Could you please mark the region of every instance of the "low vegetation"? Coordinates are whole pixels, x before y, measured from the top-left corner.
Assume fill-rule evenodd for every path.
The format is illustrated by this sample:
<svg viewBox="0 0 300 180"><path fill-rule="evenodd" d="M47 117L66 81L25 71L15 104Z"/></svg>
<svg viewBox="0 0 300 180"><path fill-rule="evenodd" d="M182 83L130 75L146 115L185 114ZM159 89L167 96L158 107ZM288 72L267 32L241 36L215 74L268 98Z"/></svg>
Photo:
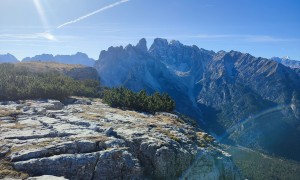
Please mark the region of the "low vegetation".
<svg viewBox="0 0 300 180"><path fill-rule="evenodd" d="M267 179L276 179L293 180L300 179L300 163L298 162L273 156L268 155L242 147L238 147L230 146L227 150L232 156L235 163L242 172L246 179L256 180Z"/></svg>
<svg viewBox="0 0 300 180"><path fill-rule="evenodd" d="M152 95L147 95L146 91L143 90L137 93L134 92L122 87L120 88L116 88L105 90L103 97L104 102L110 105L110 106L120 108L133 110L151 113L160 112L171 112L174 110L175 106L175 102L169 95L164 93L162 95L157 92Z"/></svg>
<svg viewBox="0 0 300 180"><path fill-rule="evenodd" d="M94 97L98 96L99 82L94 80L85 80L79 81L61 74L57 72L33 72L26 68L22 67L18 67L13 64L0 64L0 101L10 100L33 99L43 98L63 100L69 96L79 96Z"/></svg>
<svg viewBox="0 0 300 180"><path fill-rule="evenodd" d="M164 94L155 93L152 95L147 95L146 91L143 90L137 93L135 93L123 87L119 88L112 88L112 89L101 87L98 81L92 80L77 80L62 74L57 71L48 71L42 72L32 71L30 68L7 63L0 64L0 101L11 101L29 99L38 99L40 98L64 100L70 96L74 96L97 97L102 96L105 103L106 103L113 107L151 113L160 112L172 112L175 107L175 103L168 94Z"/></svg>

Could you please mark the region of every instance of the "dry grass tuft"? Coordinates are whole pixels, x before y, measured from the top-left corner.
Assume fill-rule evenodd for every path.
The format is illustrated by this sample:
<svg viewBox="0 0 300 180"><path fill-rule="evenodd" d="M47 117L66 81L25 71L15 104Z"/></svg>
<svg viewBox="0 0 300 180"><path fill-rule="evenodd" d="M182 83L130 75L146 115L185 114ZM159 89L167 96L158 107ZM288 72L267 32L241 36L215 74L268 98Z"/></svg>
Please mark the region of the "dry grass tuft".
<svg viewBox="0 0 300 180"><path fill-rule="evenodd" d="M208 134L204 132L197 132L196 135L197 133L197 137L198 143L200 147L207 147L207 144L210 144L216 140L211 136Z"/></svg>
<svg viewBox="0 0 300 180"><path fill-rule="evenodd" d="M78 115L79 117L84 119L87 120L98 120L102 118L106 118L104 116L99 114L93 113L87 113L83 112L85 113L79 113Z"/></svg>
<svg viewBox="0 0 300 180"><path fill-rule="evenodd" d="M80 140L90 140L96 142L104 142L110 139L109 137L102 135L98 135L96 136L91 136L81 137L77 138L79 137L75 137L69 138L73 141Z"/></svg>
<svg viewBox="0 0 300 180"><path fill-rule="evenodd" d="M178 142L181 142L181 139L176 136L177 135L173 133L168 130L164 129L161 127L157 127L156 130L161 133L165 135L171 139Z"/></svg>
<svg viewBox="0 0 300 180"><path fill-rule="evenodd" d="M16 171L17 170L14 170L10 162L6 160L2 159L1 161L0 159L0 179L10 178L13 179L25 179L29 177L29 175L25 173Z"/></svg>
<svg viewBox="0 0 300 180"><path fill-rule="evenodd" d="M16 122L15 125L11 126L7 126L7 128L13 129L17 129L21 130L27 127L28 127L28 126L21 124L18 122Z"/></svg>
<svg viewBox="0 0 300 180"><path fill-rule="evenodd" d="M5 108L0 108L0 117L6 117L11 116L9 117L14 117L18 115L22 114L22 112L18 110L14 110Z"/></svg>

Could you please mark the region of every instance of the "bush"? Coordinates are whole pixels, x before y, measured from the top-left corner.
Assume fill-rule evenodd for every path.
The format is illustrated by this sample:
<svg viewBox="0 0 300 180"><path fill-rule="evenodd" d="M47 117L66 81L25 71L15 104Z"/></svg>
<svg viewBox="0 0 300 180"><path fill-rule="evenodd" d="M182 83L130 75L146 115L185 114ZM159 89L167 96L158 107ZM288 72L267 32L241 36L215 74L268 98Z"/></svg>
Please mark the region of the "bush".
<svg viewBox="0 0 300 180"><path fill-rule="evenodd" d="M38 73L29 71L28 69L24 68L17 67L12 64L0 64L0 100L13 100L30 99L45 98L62 100L70 96L76 96L97 97L99 93L98 92L99 82L94 80L85 80L79 81L56 72Z"/></svg>
<svg viewBox="0 0 300 180"><path fill-rule="evenodd" d="M105 90L103 97L104 102L108 104L113 107L123 108L152 113L159 112L171 112L173 111L175 107L175 103L168 94L165 93L161 95L157 92L150 96L148 95L147 94L145 90L143 90L137 93L135 93L123 87L119 88L117 88L109 89Z"/></svg>

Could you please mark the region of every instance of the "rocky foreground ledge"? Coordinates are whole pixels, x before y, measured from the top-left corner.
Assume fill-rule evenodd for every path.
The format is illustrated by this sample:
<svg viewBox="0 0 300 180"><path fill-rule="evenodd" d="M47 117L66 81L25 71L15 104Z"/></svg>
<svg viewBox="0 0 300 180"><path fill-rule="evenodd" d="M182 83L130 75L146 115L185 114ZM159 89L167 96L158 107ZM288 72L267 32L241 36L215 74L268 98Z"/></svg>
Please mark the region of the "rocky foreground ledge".
<svg viewBox="0 0 300 180"><path fill-rule="evenodd" d="M1 102L0 109L0 178L31 179L131 179L176 179L180 178L197 179L241 179L241 175L231 160L230 155L221 150L211 137L196 127L189 121L172 114L162 113L151 115L112 108L102 103L100 98L91 100L78 98L67 106L58 101L52 100L31 100L15 102Z"/></svg>

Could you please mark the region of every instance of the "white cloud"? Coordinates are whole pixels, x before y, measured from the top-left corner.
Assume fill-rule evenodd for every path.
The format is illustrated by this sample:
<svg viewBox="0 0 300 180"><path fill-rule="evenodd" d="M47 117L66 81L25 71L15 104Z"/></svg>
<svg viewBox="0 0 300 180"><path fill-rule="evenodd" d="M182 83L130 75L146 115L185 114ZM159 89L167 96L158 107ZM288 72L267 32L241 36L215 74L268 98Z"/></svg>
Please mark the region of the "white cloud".
<svg viewBox="0 0 300 180"><path fill-rule="evenodd" d="M71 21L65 22L67 23L62 24L56 28L58 29L62 28L68 25L76 23L80 21L96 14L106 10L112 8L121 4L130 1L128 0L122 0L120 1L119 1L115 3L109 5L97 10L85 15Z"/></svg>

